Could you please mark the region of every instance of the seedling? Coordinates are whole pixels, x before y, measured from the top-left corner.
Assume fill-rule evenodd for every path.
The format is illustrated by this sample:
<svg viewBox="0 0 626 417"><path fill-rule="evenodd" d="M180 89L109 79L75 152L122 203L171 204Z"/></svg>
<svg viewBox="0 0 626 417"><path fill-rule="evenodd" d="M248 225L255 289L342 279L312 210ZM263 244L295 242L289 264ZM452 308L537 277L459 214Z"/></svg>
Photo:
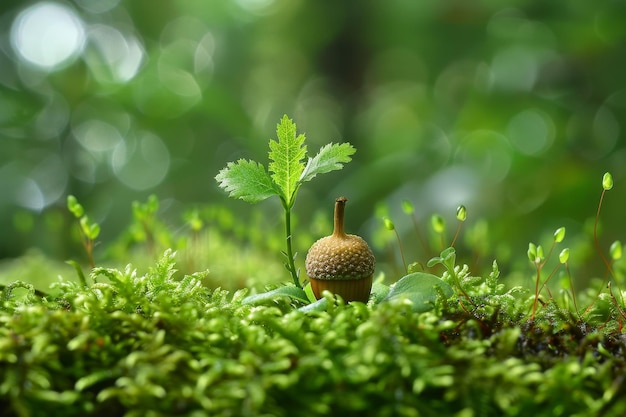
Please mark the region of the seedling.
<svg viewBox="0 0 626 417"><path fill-rule="evenodd" d="M452 247L448 247L441 252L440 256L430 259L427 264L428 267L432 267L438 264L443 265L446 269L448 273L452 278L460 294L462 294L465 298L471 302L471 298L462 286L461 281L461 275L466 275L466 270L461 273L457 270L456 265L456 250Z"/></svg>
<svg viewBox="0 0 626 417"><path fill-rule="evenodd" d="M138 201L132 201L132 207L133 217L135 224L130 227L134 231L133 236L139 241L145 241L147 245L149 253L154 254L155 252L155 243L156 217L159 207L159 201L156 195L150 195L147 201L143 204Z"/></svg>
<svg viewBox="0 0 626 417"><path fill-rule="evenodd" d="M98 223L92 222L89 220L88 216L84 214L84 208L72 194L67 197L67 206L69 210L79 222L79 231L81 235L81 240L84 248L87 254L90 266L94 269L95 265L93 254L94 241L99 235L100 231L100 227Z"/></svg>
<svg viewBox="0 0 626 417"><path fill-rule="evenodd" d="M544 255L543 247L540 245L536 245L533 243L529 243L529 247L527 254L530 262L534 264L536 271L534 297L532 307L531 320L534 320L537 309L540 294L544 287L546 287L550 296L550 300L552 297L550 290L546 286L551 279L562 265L566 264L569 257L569 249L563 249L559 255L559 262L540 286L542 272L543 268L550 258L556 244L561 243L565 237L566 229L562 227L554 231L553 240L547 256Z"/></svg>
<svg viewBox="0 0 626 417"><path fill-rule="evenodd" d="M278 140L269 139L269 173L262 164L249 160L241 159L236 162L230 162L215 177L221 188L228 192L230 197L241 199L250 203L257 203L273 196L279 196L284 211L286 250L284 254L287 260L285 265L291 276L296 287L301 288L299 273L295 265L295 256L292 247L291 212L296 200L297 192L302 184L313 179L316 175L342 169L344 163L349 162L356 149L348 143L337 144L331 143L323 146L313 158L309 157L306 163L307 153L304 134L297 135L296 125L286 114L277 125L276 133Z"/></svg>

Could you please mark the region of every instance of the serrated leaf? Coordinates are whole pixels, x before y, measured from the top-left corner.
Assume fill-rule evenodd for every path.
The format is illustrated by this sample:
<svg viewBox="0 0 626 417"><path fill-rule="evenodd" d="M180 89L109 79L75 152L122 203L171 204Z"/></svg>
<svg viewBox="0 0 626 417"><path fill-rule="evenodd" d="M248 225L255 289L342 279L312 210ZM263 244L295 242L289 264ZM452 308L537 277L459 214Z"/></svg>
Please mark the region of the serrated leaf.
<svg viewBox="0 0 626 417"><path fill-rule="evenodd" d="M341 169L343 168L343 164L351 161L351 156L357 151L351 144L347 143L337 144L332 143L323 146L313 158L309 158L306 166L300 178L300 182L304 182L309 181L317 175Z"/></svg>
<svg viewBox="0 0 626 417"><path fill-rule="evenodd" d="M431 310L440 292L449 299L454 293L452 287L435 275L421 272L417 272L403 277L391 288L386 298L387 301L398 299L407 299L411 301L413 310L417 312L425 312Z"/></svg>
<svg viewBox="0 0 626 417"><path fill-rule="evenodd" d="M252 161L241 159L235 163L230 161L226 168L222 169L215 178L218 182L220 187L229 193L229 197L238 198L251 203L256 203L264 200L274 195L278 195L278 190L262 164Z"/></svg>
<svg viewBox="0 0 626 417"><path fill-rule="evenodd" d="M285 115L277 126L277 135L278 141L270 140L269 144L270 148L269 157L271 161L269 165L269 171L272 172L271 177L274 182L282 194L281 196L287 205L291 206L295 197L295 192L299 185L299 180L305 167L303 160L306 154L305 138L304 134L296 135L296 126L294 122Z"/></svg>

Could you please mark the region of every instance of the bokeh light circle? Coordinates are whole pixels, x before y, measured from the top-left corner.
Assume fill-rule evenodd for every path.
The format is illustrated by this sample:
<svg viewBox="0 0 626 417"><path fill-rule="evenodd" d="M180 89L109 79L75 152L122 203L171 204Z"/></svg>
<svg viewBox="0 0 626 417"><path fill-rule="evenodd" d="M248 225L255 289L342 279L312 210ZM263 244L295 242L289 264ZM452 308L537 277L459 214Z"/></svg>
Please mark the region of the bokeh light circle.
<svg viewBox="0 0 626 417"><path fill-rule="evenodd" d="M73 10L59 3L47 2L39 2L25 9L16 17L11 28L11 43L18 56L28 63L45 70L52 70L73 61L82 51L85 41L85 32L83 22Z"/></svg>
<svg viewBox="0 0 626 417"><path fill-rule="evenodd" d="M112 154L111 164L116 177L125 185L130 188L137 190L146 190L158 185L164 180L169 170L170 158L169 150L162 140L157 136L148 132L141 132L135 137L130 137L118 144Z"/></svg>
<svg viewBox="0 0 626 417"><path fill-rule="evenodd" d="M527 109L512 117L507 126L507 135L515 148L520 152L526 155L537 155L548 149L553 143L556 129L551 118L544 113L536 109Z"/></svg>

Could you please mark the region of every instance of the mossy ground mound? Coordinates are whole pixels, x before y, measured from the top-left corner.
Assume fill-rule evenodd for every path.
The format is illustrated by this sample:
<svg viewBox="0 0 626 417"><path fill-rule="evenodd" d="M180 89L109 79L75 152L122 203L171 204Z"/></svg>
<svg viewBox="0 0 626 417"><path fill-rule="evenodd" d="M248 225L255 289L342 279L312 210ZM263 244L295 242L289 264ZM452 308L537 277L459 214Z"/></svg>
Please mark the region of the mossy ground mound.
<svg viewBox="0 0 626 417"><path fill-rule="evenodd" d="M398 301L372 305L329 302L324 311L306 313L295 309L294 300L284 297L259 306L246 302L245 291L210 290L200 284L200 274L175 279L173 255L169 253L144 276L133 270L94 269L88 288L64 280L43 298L26 285L3 289L0 315L0 408L2 416L176 416L326 416L330 415L413 416L622 416L626 414L624 398L625 338L613 330L586 327L562 318L550 320L551 310L533 322L499 311L450 300L429 312L416 313L409 303Z"/></svg>

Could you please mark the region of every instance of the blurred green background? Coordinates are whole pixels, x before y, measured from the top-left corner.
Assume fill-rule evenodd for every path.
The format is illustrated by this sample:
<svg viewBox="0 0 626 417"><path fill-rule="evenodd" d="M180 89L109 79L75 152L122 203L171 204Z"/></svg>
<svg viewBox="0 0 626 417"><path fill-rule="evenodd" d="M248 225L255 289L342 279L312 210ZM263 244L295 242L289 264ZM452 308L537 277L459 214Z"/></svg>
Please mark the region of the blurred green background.
<svg viewBox="0 0 626 417"><path fill-rule="evenodd" d="M381 232L381 216L392 217L411 261L420 257L411 219L402 212L402 200L412 201L417 219L427 231L430 214L439 213L449 222L450 237L456 227L454 213L460 203L468 208L464 244L470 253L479 242L505 262L512 251L524 255L529 241L536 241L562 225L571 233L584 233L597 208L603 172L612 172L616 186L607 196L602 217L604 245L624 237L623 207L626 202L626 150L623 125L626 118L626 1L546 0L480 1L446 0L335 1L269 0L152 1L141 0L3 1L0 8L0 258L13 258L34 247L56 260L76 257L79 249L68 227L74 221L65 208L67 194L75 194L93 219L102 225L101 243L113 242L132 220L131 201L146 201L151 193L160 198L159 217L174 230L187 207L219 205L233 213L232 223L248 221L253 211L267 230L282 232L280 205L274 200L254 206L228 199L213 178L228 161L246 157L267 164L268 139L275 137L275 125L287 113L306 136L310 155L327 142L349 141L359 150L344 170L322 176L303 186L294 209L297 214L296 232L316 238L330 231L315 230L316 215L330 219L335 196L349 197L347 228L371 241L381 254L394 245L392 234Z"/></svg>

